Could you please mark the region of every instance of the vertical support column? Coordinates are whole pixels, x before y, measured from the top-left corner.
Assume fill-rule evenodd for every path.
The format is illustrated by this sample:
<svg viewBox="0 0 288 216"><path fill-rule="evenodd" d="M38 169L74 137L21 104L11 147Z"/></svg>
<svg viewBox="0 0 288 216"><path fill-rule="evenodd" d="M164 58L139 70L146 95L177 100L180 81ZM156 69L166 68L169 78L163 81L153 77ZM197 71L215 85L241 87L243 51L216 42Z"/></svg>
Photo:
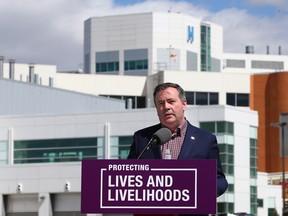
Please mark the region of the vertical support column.
<svg viewBox="0 0 288 216"><path fill-rule="evenodd" d="M29 82L31 83L35 83L34 67L34 64L30 63L29 68Z"/></svg>
<svg viewBox="0 0 288 216"><path fill-rule="evenodd" d="M4 56L0 56L0 77L3 78L4 76Z"/></svg>
<svg viewBox="0 0 288 216"><path fill-rule="evenodd" d="M151 105L151 101L149 97L147 95L146 97L146 108L151 108L152 106Z"/></svg>
<svg viewBox="0 0 288 216"><path fill-rule="evenodd" d="M49 87L54 87L54 79L51 77L49 77Z"/></svg>
<svg viewBox="0 0 288 216"><path fill-rule="evenodd" d="M13 128L9 128L8 131L8 164L10 165L14 164L14 133Z"/></svg>
<svg viewBox="0 0 288 216"><path fill-rule="evenodd" d="M110 142L111 144L110 139L110 123L106 122L104 128L104 142L105 156L104 158L106 159L110 159Z"/></svg>
<svg viewBox="0 0 288 216"><path fill-rule="evenodd" d="M39 203L39 207L38 216L53 216L53 211L52 207L51 198L49 193L42 192L42 193L40 192L38 196Z"/></svg>
<svg viewBox="0 0 288 216"><path fill-rule="evenodd" d="M6 215L6 214L5 211L6 213L4 202L4 198L2 194L0 194L0 215Z"/></svg>
<svg viewBox="0 0 288 216"><path fill-rule="evenodd" d="M125 63L124 65L125 61L125 57L123 49L122 51L119 51L119 75L125 75Z"/></svg>
<svg viewBox="0 0 288 216"><path fill-rule="evenodd" d="M13 80L15 79L15 60L14 59L10 59L9 62L9 78Z"/></svg>

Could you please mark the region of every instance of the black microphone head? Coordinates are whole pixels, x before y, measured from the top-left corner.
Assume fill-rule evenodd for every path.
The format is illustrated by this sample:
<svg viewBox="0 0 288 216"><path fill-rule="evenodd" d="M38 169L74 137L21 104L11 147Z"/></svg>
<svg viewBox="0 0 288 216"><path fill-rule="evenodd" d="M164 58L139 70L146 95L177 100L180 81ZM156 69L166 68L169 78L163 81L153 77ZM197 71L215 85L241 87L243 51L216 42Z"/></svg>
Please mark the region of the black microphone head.
<svg viewBox="0 0 288 216"><path fill-rule="evenodd" d="M165 143L171 139L172 138L172 134L170 130L167 128L164 127L160 129L154 133L152 137L156 139L157 139L157 145L161 145Z"/></svg>

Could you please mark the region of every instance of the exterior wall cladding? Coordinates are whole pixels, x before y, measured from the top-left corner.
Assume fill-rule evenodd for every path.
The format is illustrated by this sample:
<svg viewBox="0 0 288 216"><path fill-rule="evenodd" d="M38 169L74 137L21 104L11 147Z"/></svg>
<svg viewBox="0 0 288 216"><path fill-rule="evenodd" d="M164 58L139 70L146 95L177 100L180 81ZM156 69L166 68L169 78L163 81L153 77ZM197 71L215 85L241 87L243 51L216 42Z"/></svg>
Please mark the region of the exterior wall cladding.
<svg viewBox="0 0 288 216"><path fill-rule="evenodd" d="M102 158L111 151L114 155L115 146L110 145L116 143L120 136L131 137L136 129L159 122L154 109L142 109L124 110L124 104L116 103L123 109L114 111L105 109L108 104L113 105L105 99L91 97L88 95L100 95L145 96L153 101L152 92L155 85L161 82L172 81L178 83L187 91L219 92L219 105L207 106L189 106L186 112L188 120L197 127L201 123L229 122L234 124L234 136L219 136L218 143L231 145L225 153L227 166L231 172L227 174L230 189L217 200L224 210L218 212L248 212L263 216L270 215L268 211L275 210L282 215L282 205L281 186L276 182L281 180L281 167L279 129L269 126L273 122L279 122L279 115L288 111L287 85L288 73L278 73L273 71L288 70L287 55L268 55L223 53L222 34L222 27L187 15L175 13L145 13L138 14L91 18L85 22L84 48L85 64L90 75L84 74L56 73L56 67L41 67L35 64L35 74L40 70L39 76L45 85L90 94L85 96L69 92L59 93L47 87L38 98L31 98L38 102L50 96L64 103L64 115L57 113L47 114L43 108L39 110L45 116L0 116L0 155L4 161L13 161L12 152L8 154L7 149L14 141L98 137ZM5 165L0 166L0 215L29 215L48 216L80 215L81 169L81 162L62 163L24 164ZM6 80L2 80L1 110L11 102L11 97L18 101L31 96L30 92L40 93L37 88L25 85L28 89L19 94L19 82L5 84ZM251 109L226 106L227 93L251 94ZM67 94L74 96L71 100L83 105L82 101L90 101L91 107L83 106L89 114L80 113L79 106L72 107L78 109L76 113L67 115L72 106L64 102L68 99ZM204 24L207 27L211 41L211 48L201 51L201 28ZM14 78L23 81L21 77L30 77L29 66L16 64ZM146 66L134 72L129 66L125 71L125 63L144 61ZM194 27L194 42L187 42L187 25ZM209 67L203 67L219 73L206 73L202 71L202 53ZM97 64L102 63L107 66L107 70L96 73ZM9 78L9 66L4 64L3 77ZM259 146L258 172L256 176L257 137ZM132 55L132 60L125 54L130 53L142 53L141 57ZM102 112L94 113L95 106L99 103ZM15 90L12 95L7 86L13 87L15 83ZM259 111L259 132L257 136L258 116L256 111ZM65 186L68 181L71 190L66 191ZM23 106L18 106L17 112L23 110ZM175 62L169 54L176 55ZM25 102L32 107L36 104ZM8 111L15 107L14 102ZM109 66L113 62L113 71ZM17 191L19 184L22 190ZM254 156L251 161L251 151ZM55 104L55 108L62 104ZM136 76L124 76L128 74ZM20 113L26 115L32 113ZM104 140L108 140L104 146Z"/></svg>
<svg viewBox="0 0 288 216"><path fill-rule="evenodd" d="M279 157L280 151L280 144L279 128L273 127L271 125L272 123L276 123L280 121L279 116L284 113L288 113L288 72L277 72L279 73L263 74L255 74L251 76L251 81L250 106L252 110L258 111L259 117L258 140L258 171L271 173L272 172L281 172L281 167L282 159L283 158ZM285 162L287 165L288 160L285 158Z"/></svg>
<svg viewBox="0 0 288 216"><path fill-rule="evenodd" d="M108 73L123 75L136 75L145 76L153 74L157 70L176 70L185 71L189 70L200 71L200 66L199 62L201 57L201 26L208 26L211 31L207 40L209 40L209 58L211 57L210 65L212 70L217 72L221 71L221 60L223 51L222 41L217 39L222 38L223 31L222 27L212 23L204 23L199 19L188 15L175 13L144 13L140 14L136 14L102 17L94 17L86 20L84 29L85 33L84 44L84 72L93 74L98 73L103 73L103 71L96 71L95 64L104 62L96 55L99 53L117 52L118 56L117 62L114 58L113 62L119 63L119 68ZM146 50L147 54L139 60L142 60L148 60L147 70L138 70L128 71L124 69L127 51L142 50ZM187 37L187 27L193 27L193 40L189 41ZM133 55L133 60L138 60L137 56ZM171 59L171 55L175 55L175 59ZM186 55L189 51L189 56Z"/></svg>

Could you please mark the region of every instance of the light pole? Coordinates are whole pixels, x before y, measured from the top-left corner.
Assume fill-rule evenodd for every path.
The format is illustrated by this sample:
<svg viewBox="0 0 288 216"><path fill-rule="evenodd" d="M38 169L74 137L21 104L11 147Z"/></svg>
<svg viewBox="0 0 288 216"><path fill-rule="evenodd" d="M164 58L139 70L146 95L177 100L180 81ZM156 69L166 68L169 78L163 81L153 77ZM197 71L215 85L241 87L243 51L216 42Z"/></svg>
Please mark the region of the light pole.
<svg viewBox="0 0 288 216"><path fill-rule="evenodd" d="M281 145L282 155L281 153L282 159L282 202L283 200L282 215L284 216L285 214L285 150L284 133L284 127L288 124L285 122L281 122L277 123L272 123L271 126L281 128Z"/></svg>

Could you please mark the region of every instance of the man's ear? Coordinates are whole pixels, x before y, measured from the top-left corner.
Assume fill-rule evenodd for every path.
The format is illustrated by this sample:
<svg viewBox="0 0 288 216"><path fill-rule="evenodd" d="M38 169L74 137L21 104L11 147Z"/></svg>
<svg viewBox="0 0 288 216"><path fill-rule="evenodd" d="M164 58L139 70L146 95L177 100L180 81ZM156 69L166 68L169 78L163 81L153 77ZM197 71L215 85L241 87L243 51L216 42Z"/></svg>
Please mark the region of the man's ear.
<svg viewBox="0 0 288 216"><path fill-rule="evenodd" d="M185 111L187 107L187 101L186 100L182 102L183 106L183 111Z"/></svg>

